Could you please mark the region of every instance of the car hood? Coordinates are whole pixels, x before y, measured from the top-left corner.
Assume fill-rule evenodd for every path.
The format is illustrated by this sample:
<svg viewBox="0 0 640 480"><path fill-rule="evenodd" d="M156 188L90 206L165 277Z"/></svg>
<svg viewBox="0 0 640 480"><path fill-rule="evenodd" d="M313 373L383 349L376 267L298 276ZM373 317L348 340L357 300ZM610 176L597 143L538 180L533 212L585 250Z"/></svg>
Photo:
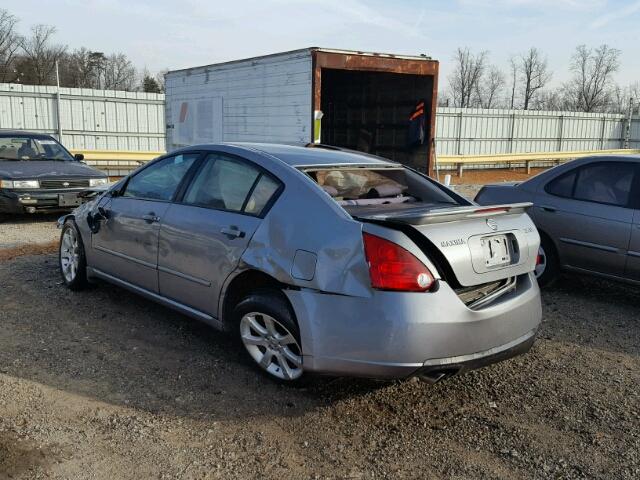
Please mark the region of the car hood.
<svg viewBox="0 0 640 480"><path fill-rule="evenodd" d="M20 161L4 161L0 160L0 178L9 179L34 179L65 176L64 177L104 177L107 175L96 169L78 161L42 161L38 160Z"/></svg>

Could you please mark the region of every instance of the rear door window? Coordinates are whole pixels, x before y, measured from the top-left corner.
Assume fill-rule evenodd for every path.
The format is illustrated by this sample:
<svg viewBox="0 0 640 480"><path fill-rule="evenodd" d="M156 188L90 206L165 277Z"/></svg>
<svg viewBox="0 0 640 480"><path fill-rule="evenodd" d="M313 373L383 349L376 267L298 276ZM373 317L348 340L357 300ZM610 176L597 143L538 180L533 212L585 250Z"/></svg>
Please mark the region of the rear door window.
<svg viewBox="0 0 640 480"><path fill-rule="evenodd" d="M560 176L556 178L551 181L546 185L545 190L549 194L561 197L569 198L573 195L573 191L575 180L577 174L575 170L568 173Z"/></svg>
<svg viewBox="0 0 640 480"><path fill-rule="evenodd" d="M280 187L279 182L256 166L237 158L218 153L208 155L204 164L187 190L182 203L203 207L261 216L265 208Z"/></svg>
<svg viewBox="0 0 640 480"><path fill-rule="evenodd" d="M607 162L587 165L579 169L578 176L573 197L578 200L587 201L618 206L627 206L629 203L629 198L636 168L633 163L621 162Z"/></svg>
<svg viewBox="0 0 640 480"><path fill-rule="evenodd" d="M270 177L266 175L262 175L258 181L253 191L246 204L245 212L260 215L261 213L268 204L280 187L280 184Z"/></svg>

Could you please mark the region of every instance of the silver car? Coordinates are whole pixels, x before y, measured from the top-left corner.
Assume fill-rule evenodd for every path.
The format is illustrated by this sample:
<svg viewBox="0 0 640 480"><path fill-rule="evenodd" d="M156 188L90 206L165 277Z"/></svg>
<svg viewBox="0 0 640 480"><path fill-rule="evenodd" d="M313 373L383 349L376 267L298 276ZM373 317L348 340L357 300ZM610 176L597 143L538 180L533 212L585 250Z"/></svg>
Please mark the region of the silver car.
<svg viewBox="0 0 640 480"><path fill-rule="evenodd" d="M595 156L582 158L548 170L522 183L489 185L482 188L474 199L480 204L489 205L495 202L531 202L535 205L528 210L541 235L541 245L536 273L541 286L547 285L555 279L561 270L585 273L640 284L640 156Z"/></svg>
<svg viewBox="0 0 640 480"><path fill-rule="evenodd" d="M254 364L277 380L294 381L307 372L392 379L414 375L433 381L525 352L532 344L541 319L539 290L533 274L540 238L525 210L528 204L479 207L420 173L379 157L322 146L301 147L269 144L220 144L189 147L169 154L146 165L61 220L60 267L65 284L76 291L95 279L109 281L239 337Z"/></svg>

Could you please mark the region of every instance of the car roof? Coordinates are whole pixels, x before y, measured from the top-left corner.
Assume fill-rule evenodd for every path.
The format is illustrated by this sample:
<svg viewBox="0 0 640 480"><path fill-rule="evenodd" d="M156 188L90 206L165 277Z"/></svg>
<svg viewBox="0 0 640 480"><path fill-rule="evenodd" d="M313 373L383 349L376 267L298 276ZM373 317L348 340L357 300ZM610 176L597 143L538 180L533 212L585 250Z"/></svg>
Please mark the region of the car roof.
<svg viewBox="0 0 640 480"><path fill-rule="evenodd" d="M4 138L9 137L17 136L37 138L41 139L43 138L50 139L54 138L50 135L41 133L25 131L13 130L0 130L0 137Z"/></svg>
<svg viewBox="0 0 640 480"><path fill-rule="evenodd" d="M298 168L302 167L343 166L360 166L397 167L402 166L396 162L369 154L326 145L310 144L283 144L261 143L230 142L222 144L270 155L293 167ZM206 145L205 148L215 148L215 145Z"/></svg>
<svg viewBox="0 0 640 480"><path fill-rule="evenodd" d="M554 167L543 171L536 175L522 182L517 183L519 188L534 188L541 183L544 183L554 178L572 170L591 163L610 162L632 162L640 163L640 155L636 154L606 154L602 155L591 155L577 158Z"/></svg>
<svg viewBox="0 0 640 480"><path fill-rule="evenodd" d="M576 160L586 160L591 161L595 160L610 161L621 161L619 160L628 161L640 161L640 155L636 154L607 154L605 155L593 155L582 157Z"/></svg>

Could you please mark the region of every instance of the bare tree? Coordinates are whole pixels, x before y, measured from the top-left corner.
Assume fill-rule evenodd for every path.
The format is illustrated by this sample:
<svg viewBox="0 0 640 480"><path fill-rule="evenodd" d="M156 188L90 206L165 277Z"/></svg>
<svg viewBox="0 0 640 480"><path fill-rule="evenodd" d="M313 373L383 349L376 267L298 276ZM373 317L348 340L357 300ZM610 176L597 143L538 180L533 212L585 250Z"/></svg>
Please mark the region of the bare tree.
<svg viewBox="0 0 640 480"><path fill-rule="evenodd" d="M52 84L55 71L56 62L61 59L66 51L66 46L58 44L51 44L51 39L56 31L55 27L44 25L33 25L30 36L22 38L20 42L20 46L22 50L22 56L20 69L24 75L23 82L39 85Z"/></svg>
<svg viewBox="0 0 640 480"><path fill-rule="evenodd" d="M563 88L550 89L546 89L539 91L537 95L531 100L530 108L537 110L543 110L566 111L570 110L570 109L567 103Z"/></svg>
<svg viewBox="0 0 640 480"><path fill-rule="evenodd" d="M565 85L569 101L574 109L586 112L604 111L611 98L613 84L613 75L619 68L619 62L620 50L608 46L604 44L594 49L590 48L585 45L578 46L572 58L571 69L574 77Z"/></svg>
<svg viewBox="0 0 640 480"><path fill-rule="evenodd" d="M453 103L452 98L448 89L446 90L443 89L442 91L438 91L438 97L437 95L438 103L438 107L450 107L454 105L454 101Z"/></svg>
<svg viewBox="0 0 640 480"><path fill-rule="evenodd" d="M496 108L501 96L505 83L505 79L504 75L500 69L493 64L482 76L476 84L476 105L482 108Z"/></svg>
<svg viewBox="0 0 640 480"><path fill-rule="evenodd" d="M517 81L518 73L518 63L516 57L511 56L509 60L510 67L511 81L511 89L510 106L511 110L515 108L515 98Z"/></svg>
<svg viewBox="0 0 640 480"><path fill-rule="evenodd" d="M18 35L16 28L19 19L0 7L0 82L15 81L21 83L40 85L55 85L55 68L58 61L61 85L71 87L105 89L132 90L136 89L139 83L135 68L131 61L122 53L107 55L101 52L95 52L83 47L67 54L67 47L54 42L55 27L46 25L34 25L27 36ZM164 78L160 75L155 78L150 76L153 81L158 83L158 89L164 89Z"/></svg>
<svg viewBox="0 0 640 480"><path fill-rule="evenodd" d="M0 82L13 81L14 77L13 62L20 43L20 37L15 29L18 22L17 18L4 9L0 9Z"/></svg>
<svg viewBox="0 0 640 480"><path fill-rule="evenodd" d="M102 52L93 52L83 47L76 50L70 54L66 54L61 61L61 82L66 86L80 88L100 88L101 77L104 70L106 58Z"/></svg>
<svg viewBox="0 0 640 480"><path fill-rule="evenodd" d="M137 80L136 70L132 62L122 53L107 55L105 62L101 88L116 90L134 90L136 86Z"/></svg>
<svg viewBox="0 0 640 480"><path fill-rule="evenodd" d="M68 68L74 71L68 76L74 86L100 89L123 90L133 90L137 89L138 79L136 69L126 55L121 53L106 55L102 52L90 51L82 47L68 56L69 64Z"/></svg>
<svg viewBox="0 0 640 480"><path fill-rule="evenodd" d="M546 57L536 48L532 47L524 54L519 57L521 78L523 82L523 109L528 111L531 101L538 91L542 89L550 81L552 74L548 69Z"/></svg>
<svg viewBox="0 0 640 480"><path fill-rule="evenodd" d="M640 101L640 82L635 82L627 86L623 87L616 85L611 89L611 97L607 111L614 113L621 113L626 114L628 111L630 100L634 106L634 111L636 110Z"/></svg>
<svg viewBox="0 0 640 480"><path fill-rule="evenodd" d="M455 105L461 107L468 107L472 105L472 99L477 90L477 85L481 78L486 67L487 51L482 51L477 54L473 54L469 48L458 48L454 56L455 68L449 77L449 84Z"/></svg>
<svg viewBox="0 0 640 480"><path fill-rule="evenodd" d="M165 75L169 72L168 68L165 68L160 71L155 75L155 79L158 84L160 88L161 93L165 93Z"/></svg>

